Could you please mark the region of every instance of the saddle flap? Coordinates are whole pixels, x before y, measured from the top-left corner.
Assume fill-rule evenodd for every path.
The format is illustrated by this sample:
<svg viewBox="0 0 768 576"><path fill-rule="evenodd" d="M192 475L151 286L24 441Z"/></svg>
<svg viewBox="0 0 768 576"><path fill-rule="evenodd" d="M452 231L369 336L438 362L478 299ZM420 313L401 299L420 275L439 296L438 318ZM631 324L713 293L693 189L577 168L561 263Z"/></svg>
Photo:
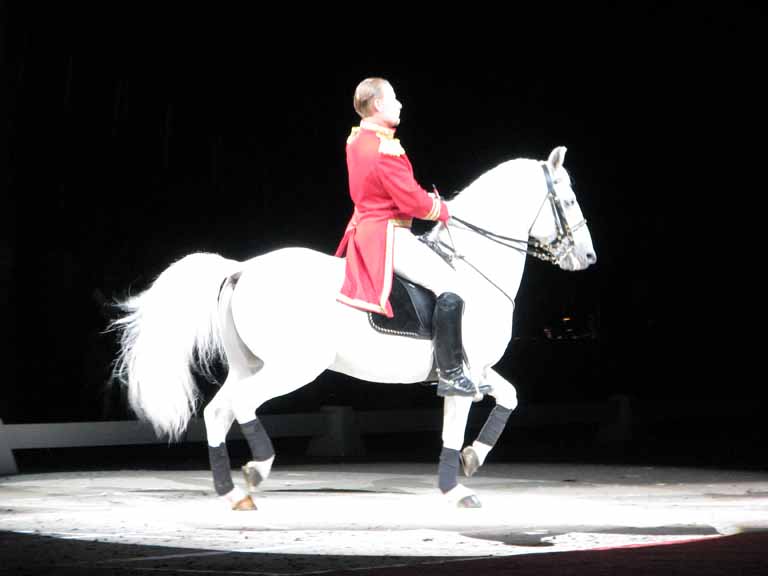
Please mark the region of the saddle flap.
<svg viewBox="0 0 768 576"><path fill-rule="evenodd" d="M389 299L394 315L392 319L380 314L368 313L370 325L376 330L383 333L422 339L432 339L432 320L436 299L434 293L395 274Z"/></svg>

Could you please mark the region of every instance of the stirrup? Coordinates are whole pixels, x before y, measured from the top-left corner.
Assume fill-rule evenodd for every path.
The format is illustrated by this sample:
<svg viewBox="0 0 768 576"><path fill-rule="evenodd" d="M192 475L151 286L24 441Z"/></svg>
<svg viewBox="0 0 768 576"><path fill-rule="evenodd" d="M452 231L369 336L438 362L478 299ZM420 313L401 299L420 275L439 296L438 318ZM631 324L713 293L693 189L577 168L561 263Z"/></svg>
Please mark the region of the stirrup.
<svg viewBox="0 0 768 576"><path fill-rule="evenodd" d="M440 375L437 386L437 395L442 397L449 396L454 396L475 397L478 393L484 395L492 391L492 386L485 384L477 387L462 371L452 378L447 378Z"/></svg>
<svg viewBox="0 0 768 576"><path fill-rule="evenodd" d="M465 377L460 378L462 379L452 380L445 380L441 378L438 382L437 387L437 395L441 397L452 396L474 397L476 393L474 384Z"/></svg>

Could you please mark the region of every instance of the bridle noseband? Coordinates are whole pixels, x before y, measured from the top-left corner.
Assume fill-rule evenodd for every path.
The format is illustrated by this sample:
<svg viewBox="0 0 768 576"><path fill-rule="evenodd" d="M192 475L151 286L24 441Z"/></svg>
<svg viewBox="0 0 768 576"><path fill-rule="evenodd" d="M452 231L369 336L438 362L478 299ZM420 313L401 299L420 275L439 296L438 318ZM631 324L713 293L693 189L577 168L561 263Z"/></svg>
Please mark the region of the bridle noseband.
<svg viewBox="0 0 768 576"><path fill-rule="evenodd" d="M572 227L568 223L562 201L558 196L547 164L543 161L541 165L547 185L547 193L529 230L529 236L528 240L520 240L495 233L455 216L450 217L467 229L491 241L552 264L556 264L575 249L574 232L587 224L585 218ZM557 233L554 239L549 242L543 242L530 236L531 231L535 225L547 200L552 210ZM437 242L423 237L422 240L426 243L452 266L453 259L460 259L466 263L500 291L514 304L514 300L495 283L478 269L463 256L457 252L456 248L441 241Z"/></svg>

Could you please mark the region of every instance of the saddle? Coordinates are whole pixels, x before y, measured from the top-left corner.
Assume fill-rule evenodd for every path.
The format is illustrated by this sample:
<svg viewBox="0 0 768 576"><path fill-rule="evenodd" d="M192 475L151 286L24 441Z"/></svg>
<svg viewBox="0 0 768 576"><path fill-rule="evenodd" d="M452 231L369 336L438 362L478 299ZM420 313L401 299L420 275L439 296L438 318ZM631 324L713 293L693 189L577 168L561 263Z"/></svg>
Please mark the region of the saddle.
<svg viewBox="0 0 768 576"><path fill-rule="evenodd" d="M434 293L395 274L389 299L394 315L392 319L380 314L368 312L369 324L377 331L386 334L431 340L433 335L432 326L432 319L436 301L436 297Z"/></svg>

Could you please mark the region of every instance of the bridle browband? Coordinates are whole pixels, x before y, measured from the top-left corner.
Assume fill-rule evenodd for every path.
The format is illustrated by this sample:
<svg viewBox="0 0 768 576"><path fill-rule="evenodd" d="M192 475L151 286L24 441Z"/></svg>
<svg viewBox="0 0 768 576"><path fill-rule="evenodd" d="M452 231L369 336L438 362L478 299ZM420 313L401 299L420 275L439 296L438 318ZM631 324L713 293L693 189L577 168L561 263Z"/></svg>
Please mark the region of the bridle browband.
<svg viewBox="0 0 768 576"><path fill-rule="evenodd" d="M572 228L566 219L562 201L558 196L547 164L543 161L541 165L547 185L547 193L529 230L529 236L528 240L521 240L501 235L488 230L455 216L450 217L467 229L493 242L553 264L557 264L561 259L573 251L575 244L573 233L587 224L584 218ZM546 243L530 236L530 232L535 225L547 200L552 210L557 233L554 239ZM507 297L514 306L514 300L501 288L471 263L452 246L441 241L437 242L422 238L425 242L451 265L453 259L459 259L465 262Z"/></svg>

